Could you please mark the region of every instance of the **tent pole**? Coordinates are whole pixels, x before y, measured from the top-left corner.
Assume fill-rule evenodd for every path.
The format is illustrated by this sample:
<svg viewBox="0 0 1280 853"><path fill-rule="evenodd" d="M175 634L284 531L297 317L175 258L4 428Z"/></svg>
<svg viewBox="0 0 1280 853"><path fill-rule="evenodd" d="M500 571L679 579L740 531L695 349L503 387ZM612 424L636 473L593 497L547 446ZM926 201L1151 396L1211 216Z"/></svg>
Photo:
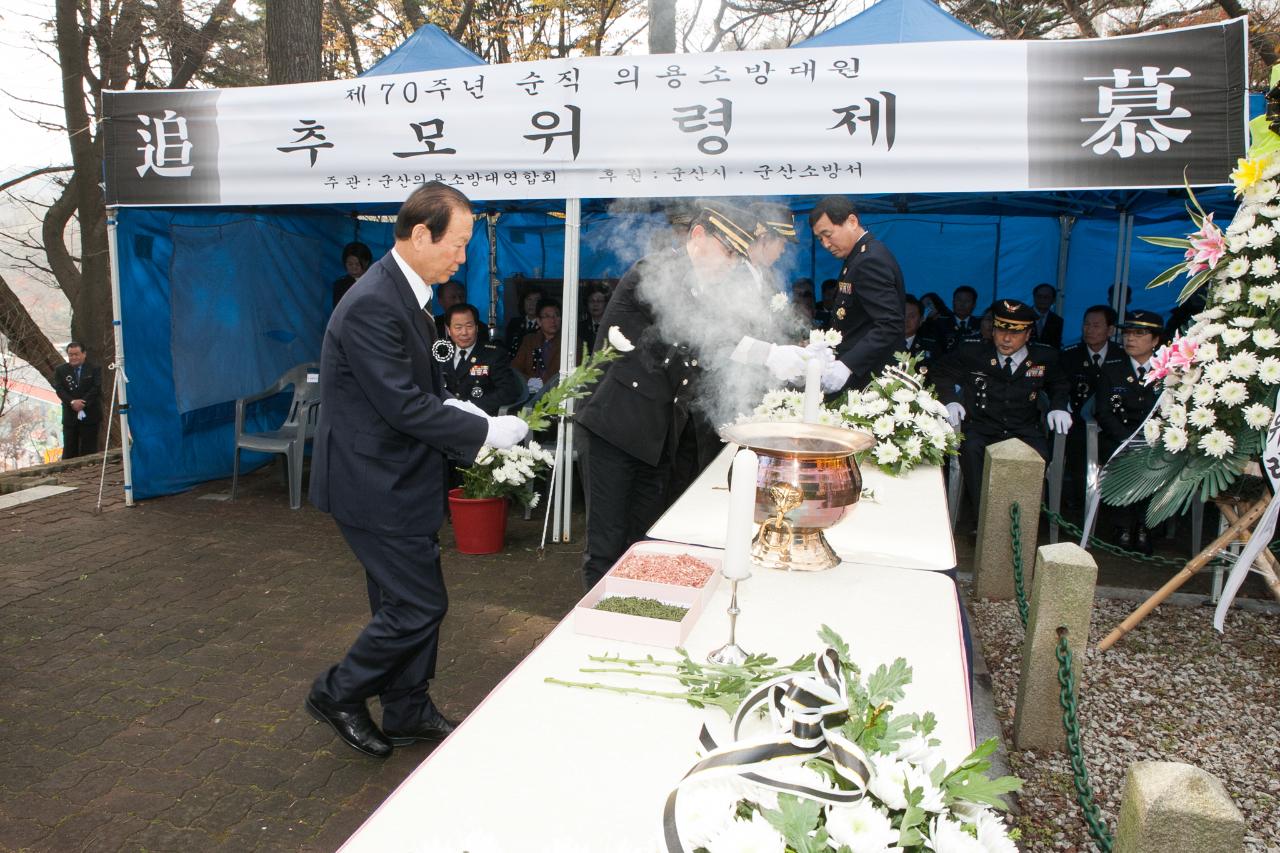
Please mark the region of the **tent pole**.
<svg viewBox="0 0 1280 853"><path fill-rule="evenodd" d="M1118 221L1118 231L1111 301L1111 305L1117 316L1123 319L1121 311L1123 303L1123 297L1121 283L1126 241L1127 214L1123 209L1119 212Z"/></svg>
<svg viewBox="0 0 1280 853"><path fill-rule="evenodd" d="M1134 224L1134 214L1126 214L1127 225L1124 231L1125 237L1123 257L1123 265L1121 271L1120 285L1118 291L1121 306L1127 306L1129 295L1129 280ZM1119 316L1123 319L1123 314L1118 311Z"/></svg>
<svg viewBox="0 0 1280 853"><path fill-rule="evenodd" d="M118 377L113 384L118 393L118 411L120 422L120 435L122 450L123 476L126 507L134 505L131 459L131 434L128 423L129 408L127 400L127 375L125 371L125 356L122 333L119 258L117 235L117 208L107 208L107 226L109 245L109 262L113 316L113 329L115 352L114 369Z"/></svg>
<svg viewBox="0 0 1280 853"><path fill-rule="evenodd" d="M1057 295L1055 311L1061 316L1063 312L1069 256L1071 234L1075 221L1075 217L1063 214L1059 216L1060 234L1058 257L1056 285Z"/></svg>
<svg viewBox="0 0 1280 853"><path fill-rule="evenodd" d="M566 202L563 279L561 375L569 374L576 367L579 294L579 253L581 222L581 199L569 198ZM572 488L573 478L573 400L566 405L567 415L559 421L558 440L564 450L558 483L559 499L558 507L562 508L563 514L557 517L556 531L552 541L567 542L571 539Z"/></svg>
<svg viewBox="0 0 1280 853"><path fill-rule="evenodd" d="M489 212L486 216L486 228L489 245L489 271L490 285L488 323L491 335L496 334L497 326L497 304L500 282L498 274L497 259L496 223L499 213Z"/></svg>

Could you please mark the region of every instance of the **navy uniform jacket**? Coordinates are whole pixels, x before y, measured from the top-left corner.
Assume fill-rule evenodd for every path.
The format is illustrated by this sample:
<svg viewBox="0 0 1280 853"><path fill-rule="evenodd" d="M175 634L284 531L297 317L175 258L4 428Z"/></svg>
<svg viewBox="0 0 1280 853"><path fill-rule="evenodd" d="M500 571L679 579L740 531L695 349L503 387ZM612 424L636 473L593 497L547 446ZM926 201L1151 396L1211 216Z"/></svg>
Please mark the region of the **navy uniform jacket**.
<svg viewBox="0 0 1280 853"><path fill-rule="evenodd" d="M967 327L963 330L959 328L959 320L953 315L936 316L933 329L935 338L939 341L943 351L949 352L964 344L982 342L981 327L981 317L976 314L972 314L966 319Z"/></svg>
<svg viewBox="0 0 1280 853"><path fill-rule="evenodd" d="M847 387L862 388L879 370L893 362L893 355L905 342L903 277L897 262L887 247L868 233L857 242L846 259L840 275L831 324L843 337L835 355L852 371Z"/></svg>
<svg viewBox="0 0 1280 853"><path fill-rule="evenodd" d="M467 358L455 367L452 357L443 364L443 374L446 387L453 396L473 403L490 415L496 415L500 407L514 403L522 396L523 388L504 349L494 344L482 344L477 340Z"/></svg>
<svg viewBox="0 0 1280 853"><path fill-rule="evenodd" d="M1096 386L1095 415L1101 432L1110 446L1114 447L1126 440L1140 425L1155 405L1158 395L1158 386L1145 384L1139 381L1130 358L1125 354L1122 359L1104 363Z"/></svg>
<svg viewBox="0 0 1280 853"><path fill-rule="evenodd" d="M645 258L635 264L620 280L601 320L597 349L607 342L608 328L616 326L635 348L609 364L589 398L578 411L574 420L590 432L649 465L657 466L670 437L678 437L684 429L699 372L697 355L687 347L660 339L652 307L644 292L645 274L657 265L666 275L684 276L692 284L692 269L683 249Z"/></svg>
<svg viewBox="0 0 1280 853"><path fill-rule="evenodd" d="M434 338L433 320L421 310L406 278L388 252L361 278L361 286L347 293L332 314L323 339L320 373L321 405L314 446L310 489L310 501L345 525L388 535L423 536L436 533L443 519L446 457L472 463L488 432L485 419L442 404L450 397L430 348Z"/></svg>
<svg viewBox="0 0 1280 853"><path fill-rule="evenodd" d="M1035 436L1043 437L1044 433L1041 423L1041 395L1048 399L1048 410L1067 410L1069 388L1066 376L1060 368L1058 351L1044 345L1028 344L1028 353L1011 378L1005 376L1000 357L993 343L966 344L937 360L930 374L942 403L959 402L967 410L962 430L986 435ZM955 389L956 384L962 388L958 395Z"/></svg>
<svg viewBox="0 0 1280 853"><path fill-rule="evenodd" d="M79 381L75 375L75 368L68 364L63 364L55 367L54 389L63 405L63 419L77 419L77 413L70 406L71 400L80 399L84 401L84 423L97 423L100 418L101 368L92 365L86 360L81 368Z"/></svg>
<svg viewBox="0 0 1280 853"><path fill-rule="evenodd" d="M1092 362L1092 353L1085 343L1081 342L1062 349L1060 361L1070 383L1070 399L1073 414L1079 415L1087 401L1093 396L1102 370ZM1109 342L1103 364L1120 362L1128 358L1122 347Z"/></svg>
<svg viewBox="0 0 1280 853"><path fill-rule="evenodd" d="M1045 318L1043 333L1039 330L1038 326L1033 323L1031 341L1057 348L1061 348L1064 326L1063 318L1051 309Z"/></svg>

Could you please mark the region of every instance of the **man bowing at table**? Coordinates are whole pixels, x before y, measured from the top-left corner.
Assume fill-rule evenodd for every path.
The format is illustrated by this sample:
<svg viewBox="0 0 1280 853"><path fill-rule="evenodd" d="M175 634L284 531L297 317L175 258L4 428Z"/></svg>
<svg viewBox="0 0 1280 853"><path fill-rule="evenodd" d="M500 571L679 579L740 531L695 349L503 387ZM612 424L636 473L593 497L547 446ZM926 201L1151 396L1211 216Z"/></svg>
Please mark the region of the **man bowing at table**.
<svg viewBox="0 0 1280 853"><path fill-rule="evenodd" d="M315 438L310 496L316 507L330 513L365 571L372 618L341 661L316 679L304 705L315 718L330 725L348 746L384 758L396 747L422 740L442 740L456 726L436 709L426 689L435 669L439 629L448 605L439 559L438 530L443 520L446 456L470 464L483 444L504 449L523 440L528 428L518 417L489 417L471 403L454 399L446 389L432 350L435 338L428 285L446 282L464 261L473 226L470 201L459 191L433 180L414 191L399 210L394 230L395 244L339 303L326 327L321 356L321 414ZM378 694L383 709L382 730L374 724L365 702Z"/></svg>

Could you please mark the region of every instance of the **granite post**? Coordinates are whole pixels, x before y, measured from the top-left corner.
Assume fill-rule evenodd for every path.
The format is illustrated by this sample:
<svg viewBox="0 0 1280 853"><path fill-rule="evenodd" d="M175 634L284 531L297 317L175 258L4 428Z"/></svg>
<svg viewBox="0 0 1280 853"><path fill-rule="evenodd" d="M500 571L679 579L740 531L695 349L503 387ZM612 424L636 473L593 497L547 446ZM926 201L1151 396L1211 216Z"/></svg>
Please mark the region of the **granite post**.
<svg viewBox="0 0 1280 853"><path fill-rule="evenodd" d="M1136 762L1127 768L1113 852L1120 853L1237 853L1244 847L1245 823L1243 816L1220 781L1197 767L1175 762Z"/></svg>
<svg viewBox="0 0 1280 853"><path fill-rule="evenodd" d="M1019 502L1021 514L1022 556L1025 588L1029 588L1035 555L1045 464L1040 454L1019 439L1009 439L986 447L985 451L974 568L974 598L999 600L1015 598L1015 591L1009 514L1012 503Z"/></svg>

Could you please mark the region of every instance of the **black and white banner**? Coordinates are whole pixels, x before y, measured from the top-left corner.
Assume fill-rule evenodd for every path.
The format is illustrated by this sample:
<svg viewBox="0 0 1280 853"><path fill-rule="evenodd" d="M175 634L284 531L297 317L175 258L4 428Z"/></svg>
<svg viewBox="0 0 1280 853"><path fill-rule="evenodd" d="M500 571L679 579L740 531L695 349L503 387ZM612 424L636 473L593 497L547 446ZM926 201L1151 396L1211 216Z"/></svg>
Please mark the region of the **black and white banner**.
<svg viewBox="0 0 1280 853"><path fill-rule="evenodd" d="M106 201L112 205L222 205L401 201L415 185L434 178L455 185L475 199L751 195L1068 189L1183 186L1184 167L1192 184L1222 184L1245 149L1245 20L1117 39L932 43L766 51L565 59L275 87L106 93Z"/></svg>

